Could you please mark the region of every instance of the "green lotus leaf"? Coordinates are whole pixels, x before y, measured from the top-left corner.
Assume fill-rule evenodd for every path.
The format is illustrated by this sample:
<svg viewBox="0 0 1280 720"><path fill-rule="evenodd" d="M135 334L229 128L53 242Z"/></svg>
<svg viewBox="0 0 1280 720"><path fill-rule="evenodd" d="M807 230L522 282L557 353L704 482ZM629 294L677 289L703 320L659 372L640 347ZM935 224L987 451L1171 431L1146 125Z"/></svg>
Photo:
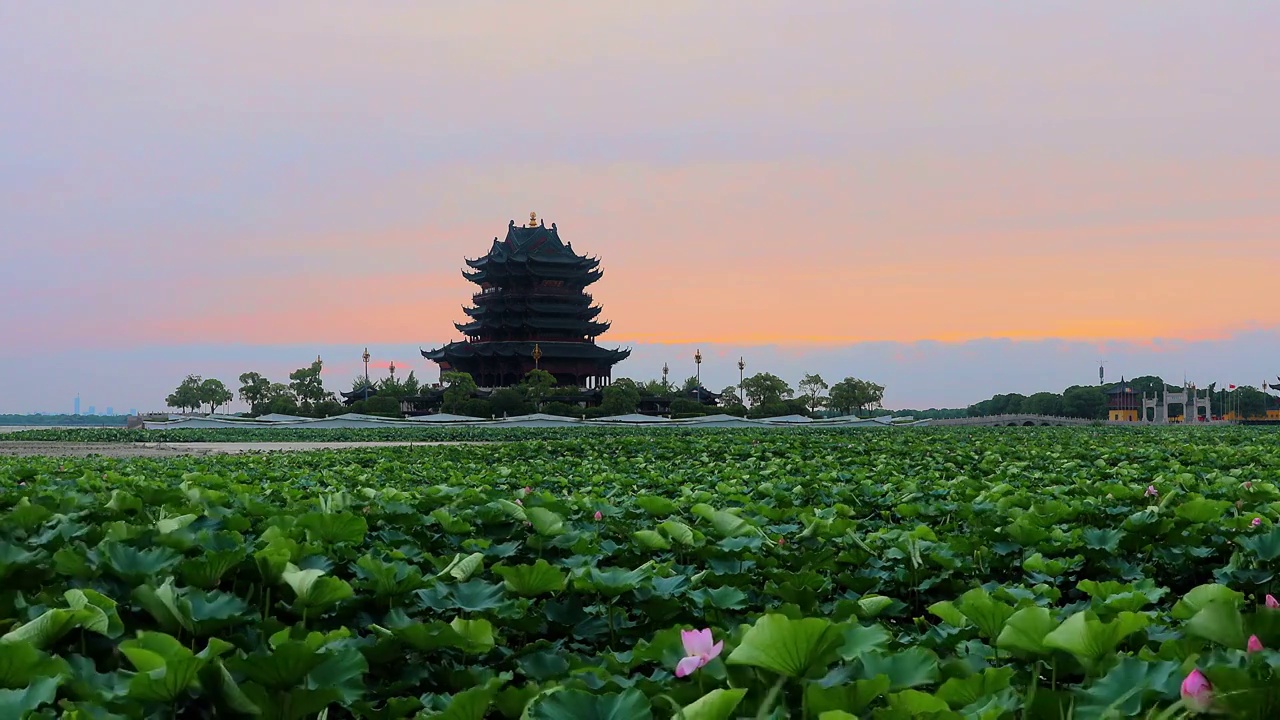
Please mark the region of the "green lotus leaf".
<svg viewBox="0 0 1280 720"><path fill-rule="evenodd" d="M526 514L535 531L541 535L552 537L562 535L565 531L565 522L563 517L554 512L543 507L526 508Z"/></svg>
<svg viewBox="0 0 1280 720"><path fill-rule="evenodd" d="M442 611L453 610L462 610L470 612L477 612L497 609L505 604L503 585L475 579L454 585L442 584L416 591L415 595L420 606Z"/></svg>
<svg viewBox="0 0 1280 720"><path fill-rule="evenodd" d="M33 551L27 550L0 539L0 582L6 581L10 576L19 573L28 568L38 567L47 556L46 552L40 549Z"/></svg>
<svg viewBox="0 0 1280 720"><path fill-rule="evenodd" d="M1106 675L1083 688L1081 692L1083 700L1078 707L1078 712L1087 717L1134 717L1150 706L1151 701L1158 699L1168 701L1177 700L1180 684L1185 673L1176 662L1150 662L1131 657L1121 657L1117 665L1109 670Z"/></svg>
<svg viewBox="0 0 1280 720"><path fill-rule="evenodd" d="M695 545L695 535L693 530L687 525L681 522L669 520L658 525L658 529L668 537L674 543L687 547L691 547Z"/></svg>
<svg viewBox="0 0 1280 720"><path fill-rule="evenodd" d="M1033 606L1019 609L1009 617L996 640L996 646L1001 649L1019 651L1033 656L1047 654L1049 650L1045 643L1045 637L1059 625L1046 608Z"/></svg>
<svg viewBox="0 0 1280 720"><path fill-rule="evenodd" d="M364 675L368 670L368 663L360 650L354 647L326 648L322 661L307 673L305 687L314 690L322 689L336 691L341 698L341 702L348 705L359 699L366 691L366 686L363 681Z"/></svg>
<svg viewBox="0 0 1280 720"><path fill-rule="evenodd" d="M655 495L644 495L636 498L636 505L650 515L657 517L666 517L675 514L678 510L678 506L670 499Z"/></svg>
<svg viewBox="0 0 1280 720"><path fill-rule="evenodd" d="M292 589L295 595L294 606L301 609L316 610L327 608L353 596L355 591L347 582L338 578L325 576L322 571L316 569L300 570L291 564L281 575L282 581Z"/></svg>
<svg viewBox="0 0 1280 720"><path fill-rule="evenodd" d="M866 653L884 650L891 638L891 634L880 625L865 625L851 624L844 629L843 641L839 649L840 656L846 660L852 660Z"/></svg>
<svg viewBox="0 0 1280 720"><path fill-rule="evenodd" d="M859 619L866 620L872 619L879 616L882 612L892 606L895 602L892 598L876 595L865 595L858 599L855 606L855 611Z"/></svg>
<svg viewBox="0 0 1280 720"><path fill-rule="evenodd" d="M445 702L445 706L443 710L436 712L425 712L419 715L420 718L435 720L484 720L502 685L502 681L494 679L480 686L468 689L450 696Z"/></svg>
<svg viewBox="0 0 1280 720"><path fill-rule="evenodd" d="M368 531L368 524L363 516L347 512L326 513L312 512L303 515L297 519L297 526L304 530L309 541L322 543L326 545L343 544L357 545L363 541Z"/></svg>
<svg viewBox="0 0 1280 720"><path fill-rule="evenodd" d="M887 696L888 712L884 717L893 718L959 718L959 715L950 713L950 708L945 701L933 695L921 691L908 689Z"/></svg>
<svg viewBox="0 0 1280 720"><path fill-rule="evenodd" d="M404 561L384 562L367 554L356 560L355 573L363 582L363 586L371 588L377 597L394 597L422 587L424 581L421 569Z"/></svg>
<svg viewBox="0 0 1280 720"><path fill-rule="evenodd" d="M158 520L155 524L156 531L162 535L170 534L187 527L197 520L199 516L192 514L185 514Z"/></svg>
<svg viewBox="0 0 1280 720"><path fill-rule="evenodd" d="M0 649L0 688L21 689L43 676L56 676L68 672L67 662L60 658L52 657L36 648L32 643L22 640L4 641Z"/></svg>
<svg viewBox="0 0 1280 720"><path fill-rule="evenodd" d="M1219 602L1237 606L1244 600L1244 594L1219 584L1204 584L1194 588L1175 604L1170 612L1175 619L1185 620L1189 619L1202 609L1211 603Z"/></svg>
<svg viewBox="0 0 1280 720"><path fill-rule="evenodd" d="M1186 622L1185 629L1188 634L1205 639L1226 647L1241 650L1246 648L1247 637L1242 616L1239 610L1232 602L1210 602L1196 613L1191 619Z"/></svg>
<svg viewBox="0 0 1280 720"><path fill-rule="evenodd" d="M890 690L898 690L930 684L939 678L939 665L937 655L927 648L913 647L897 652L870 652L861 656L863 679L871 679L880 675L888 676L890 683Z"/></svg>
<svg viewBox="0 0 1280 720"><path fill-rule="evenodd" d="M26 687L18 689L0 689L0 718L9 718L20 719L35 711L43 705L53 703L62 680L61 676L37 678L31 681Z"/></svg>
<svg viewBox="0 0 1280 720"><path fill-rule="evenodd" d="M632 533L632 537L638 546L645 550L665 550L670 549L671 545L666 538L656 531L647 529L637 531Z"/></svg>
<svg viewBox="0 0 1280 720"><path fill-rule="evenodd" d="M460 554L456 554L453 559L444 570L437 574L438 577L450 576L460 581L466 581L477 572L482 571L484 557L483 553L476 552L464 557Z"/></svg>
<svg viewBox="0 0 1280 720"><path fill-rule="evenodd" d="M1270 531L1236 538L1235 541L1262 561L1269 562L1280 557L1280 526L1275 526Z"/></svg>
<svg viewBox="0 0 1280 720"><path fill-rule="evenodd" d="M244 675L248 681L273 691L287 690L299 686L310 672L328 659L325 653L302 641L283 641L271 649L261 648L247 656L226 658L225 664L229 670ZM250 693L247 686L243 686L245 692L255 704L259 703Z"/></svg>
<svg viewBox="0 0 1280 720"><path fill-rule="evenodd" d="M681 709L681 714L684 720L730 720L735 710L747 692L745 689L715 689Z"/></svg>
<svg viewBox="0 0 1280 720"><path fill-rule="evenodd" d="M956 606L976 627L980 635L991 640L995 640L1008 620L1014 613L1014 608L993 598L983 588L975 588L962 595Z"/></svg>
<svg viewBox="0 0 1280 720"><path fill-rule="evenodd" d="M620 693L596 695L579 690L566 689L535 697L528 705L521 716L522 720L616 720L652 720L652 713L649 699L640 690L630 689Z"/></svg>
<svg viewBox="0 0 1280 720"><path fill-rule="evenodd" d="M1174 512L1175 516L1196 523L1203 523L1219 520L1224 517L1231 506L1230 502L1223 500L1210 500L1202 498L1196 498L1183 503L1177 506Z"/></svg>
<svg viewBox="0 0 1280 720"><path fill-rule="evenodd" d="M107 541L97 549L107 569L123 580L136 583L157 577L169 571L181 560L181 556L169 548L161 547L151 547L145 550L139 550L116 541Z"/></svg>
<svg viewBox="0 0 1280 720"><path fill-rule="evenodd" d="M935 693L936 697L944 701L953 709L959 709L982 701L985 697L994 695L1010 687L1014 674L1013 668L1002 667L1000 668L988 668L981 673L962 678L951 678L944 682Z"/></svg>
<svg viewBox="0 0 1280 720"><path fill-rule="evenodd" d="M1115 619L1109 622L1102 622L1094 612L1086 610L1074 614L1043 638L1044 647L1062 650L1072 655L1087 668L1092 669L1113 652L1126 637L1145 628L1149 622L1148 616L1127 612L1119 613Z"/></svg>
<svg viewBox="0 0 1280 720"><path fill-rule="evenodd" d="M729 665L747 665L764 669L793 678L804 678L823 671L836 658L843 639L843 628L821 618L792 619L780 614L769 614L760 618L748 629L739 645L735 648L726 661Z"/></svg>
<svg viewBox="0 0 1280 720"><path fill-rule="evenodd" d="M804 689L805 699L811 713L820 713L836 711L850 711L860 714L878 698L886 694L890 687L890 680L885 674L871 678L849 682L845 681L828 687L816 682L806 684Z"/></svg>
<svg viewBox="0 0 1280 720"><path fill-rule="evenodd" d="M503 578L505 590L523 597L534 597L543 594L562 591L566 587L567 575L559 568L552 565L544 559L540 558L531 565L497 566L492 568L493 572Z"/></svg>
<svg viewBox="0 0 1280 720"><path fill-rule="evenodd" d="M70 589L63 594L71 609L84 611L87 617L82 626L87 630L112 638L118 637L124 632L124 626L118 614L116 602L93 589Z"/></svg>

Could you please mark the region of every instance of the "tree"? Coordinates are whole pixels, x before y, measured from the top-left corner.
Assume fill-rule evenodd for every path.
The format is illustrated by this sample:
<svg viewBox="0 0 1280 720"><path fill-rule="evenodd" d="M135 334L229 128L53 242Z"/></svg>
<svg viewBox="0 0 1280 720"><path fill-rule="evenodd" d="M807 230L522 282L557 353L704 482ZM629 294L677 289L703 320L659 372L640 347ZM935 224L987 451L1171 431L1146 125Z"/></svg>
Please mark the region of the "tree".
<svg viewBox="0 0 1280 720"><path fill-rule="evenodd" d="M856 410L860 413L867 409L879 406L883 399L884 387L872 382L851 377L847 377L830 387L829 403L832 408L844 414L848 414Z"/></svg>
<svg viewBox="0 0 1280 720"><path fill-rule="evenodd" d="M793 393L792 388L782 379L770 373L764 372L745 378L742 382L742 391L752 406L778 402L790 398Z"/></svg>
<svg viewBox="0 0 1280 720"><path fill-rule="evenodd" d="M468 373L454 371L441 374L441 381L446 387L443 396L442 411L447 413L464 414L464 406L471 398L473 393L477 390L477 386L472 376ZM486 409L489 403L485 403ZM487 413L482 417L488 417Z"/></svg>
<svg viewBox="0 0 1280 720"><path fill-rule="evenodd" d="M530 412L530 407L521 392L514 388L501 388L493 391L488 400L492 414L500 417L525 415Z"/></svg>
<svg viewBox="0 0 1280 720"><path fill-rule="evenodd" d="M412 369L401 384L403 394L402 397L411 397L419 395L422 389L422 385L415 375Z"/></svg>
<svg viewBox="0 0 1280 720"><path fill-rule="evenodd" d="M238 379L241 384L238 392L240 399L249 404L251 414L258 414L266 401L271 384L269 380L257 372L247 372L240 375Z"/></svg>
<svg viewBox="0 0 1280 720"><path fill-rule="evenodd" d="M682 394L689 394L696 390L700 385L699 379L696 375L686 378L682 385L681 390Z"/></svg>
<svg viewBox="0 0 1280 720"><path fill-rule="evenodd" d="M638 407L641 394L639 388L634 381L626 378L621 378L602 389L601 407L606 415L622 415L636 412Z"/></svg>
<svg viewBox="0 0 1280 720"><path fill-rule="evenodd" d="M1065 416L1090 419L1105 419L1107 410L1107 397L1101 387L1089 385L1087 386L1073 386L1066 389L1063 393L1063 412Z"/></svg>
<svg viewBox="0 0 1280 720"><path fill-rule="evenodd" d="M535 410L540 411L543 401L556 385L557 381L553 375L541 369L535 369L526 374L519 387L527 400L534 405Z"/></svg>
<svg viewBox="0 0 1280 720"><path fill-rule="evenodd" d="M1049 392L1037 392L1024 399L1021 404L1023 412L1031 414L1051 416L1061 416L1063 412L1063 399L1060 394Z"/></svg>
<svg viewBox="0 0 1280 720"><path fill-rule="evenodd" d="M217 408L232 401L235 397L220 380L210 378L202 381L199 387L199 398L202 404L210 404L210 413L215 413Z"/></svg>
<svg viewBox="0 0 1280 720"><path fill-rule="evenodd" d="M270 383L260 409L262 414L273 414L296 415L299 411L297 399L290 387L282 383Z"/></svg>
<svg viewBox="0 0 1280 720"><path fill-rule="evenodd" d="M166 397L166 405L184 411L191 409L198 409L203 403L203 398L201 394L201 386L203 379L198 375L188 375L180 384L173 393Z"/></svg>
<svg viewBox="0 0 1280 720"><path fill-rule="evenodd" d="M806 401L806 405L810 412L815 411L825 403L826 398L821 395L822 391L826 390L830 387L819 374L806 374L802 379L798 386Z"/></svg>
<svg viewBox="0 0 1280 720"><path fill-rule="evenodd" d="M664 384L661 380L651 380L638 385L642 395L664 398L670 397L672 389L669 383Z"/></svg>
<svg viewBox="0 0 1280 720"><path fill-rule="evenodd" d="M307 367L298 369L289 374L290 386L303 409L309 411L327 400L332 399L332 394L325 390L321 376L322 362L318 359Z"/></svg>
<svg viewBox="0 0 1280 720"><path fill-rule="evenodd" d="M720 402L722 406L729 405L742 405L742 401L740 388L736 386L727 386L720 392L721 398Z"/></svg>

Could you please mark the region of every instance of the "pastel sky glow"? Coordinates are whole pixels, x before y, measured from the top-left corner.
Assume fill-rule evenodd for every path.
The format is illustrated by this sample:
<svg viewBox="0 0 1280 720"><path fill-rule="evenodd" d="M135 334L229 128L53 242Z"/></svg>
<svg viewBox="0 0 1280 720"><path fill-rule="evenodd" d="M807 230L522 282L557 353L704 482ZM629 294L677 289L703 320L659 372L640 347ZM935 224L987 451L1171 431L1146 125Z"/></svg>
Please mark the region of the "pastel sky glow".
<svg viewBox="0 0 1280 720"><path fill-rule="evenodd" d="M434 380L416 349L450 341L471 287L459 274L462 258L479 256L508 223L536 211L580 251L601 256L606 277L592 289L614 327L600 342L636 348L614 375L649 378L696 346L797 381L804 371L873 377L889 386L888 405L965 405L998 392L1054 389L1094 379L1100 356L1116 374L1197 372L1199 381L1259 382L1280 372L1280 4L1264 0L1225 3L995 2L764 1L344 3L321 0L197 4L137 0L125 4L5 3L0 12L0 322L0 412L65 409L76 391L104 406L155 408L188 371L232 379L246 369L281 374L326 351L331 389L346 389L365 344ZM737 378L721 368L706 383L717 389Z"/></svg>

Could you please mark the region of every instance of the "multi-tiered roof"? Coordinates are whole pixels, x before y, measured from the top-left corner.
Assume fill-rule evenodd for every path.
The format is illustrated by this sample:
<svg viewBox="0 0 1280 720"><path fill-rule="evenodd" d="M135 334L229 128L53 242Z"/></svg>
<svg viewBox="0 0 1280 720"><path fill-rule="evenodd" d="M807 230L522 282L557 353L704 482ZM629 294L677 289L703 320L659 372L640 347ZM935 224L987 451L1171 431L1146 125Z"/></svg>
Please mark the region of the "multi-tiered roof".
<svg viewBox="0 0 1280 720"><path fill-rule="evenodd" d="M520 227L511 222L504 240L495 239L487 255L467 261L463 276L479 287L469 307L462 308L470 320L454 325L467 338L421 354L441 365L442 371L453 370L471 373L481 387L513 385L535 367L551 372L562 385L596 386L608 383L613 365L630 355L628 350L612 350L596 346L595 339L609 329L610 323L598 320L601 309L585 289L600 279L599 259L577 254L569 243L562 242L554 222L549 229L531 213L529 226Z"/></svg>

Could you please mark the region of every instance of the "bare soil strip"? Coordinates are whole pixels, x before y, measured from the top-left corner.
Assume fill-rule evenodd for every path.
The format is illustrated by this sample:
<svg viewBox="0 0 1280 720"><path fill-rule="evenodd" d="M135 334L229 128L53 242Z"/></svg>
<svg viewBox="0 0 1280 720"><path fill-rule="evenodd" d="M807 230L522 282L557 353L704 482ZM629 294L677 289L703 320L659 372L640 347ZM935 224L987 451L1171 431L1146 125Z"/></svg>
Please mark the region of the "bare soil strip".
<svg viewBox="0 0 1280 720"><path fill-rule="evenodd" d="M207 442L183 443L97 443L0 441L0 456L87 457L93 455L119 458L132 457L160 458L193 455L238 454L256 452L291 452L342 449L367 449L385 447L485 444L477 442L453 441L416 442L408 441L356 442L238 442L223 443Z"/></svg>

